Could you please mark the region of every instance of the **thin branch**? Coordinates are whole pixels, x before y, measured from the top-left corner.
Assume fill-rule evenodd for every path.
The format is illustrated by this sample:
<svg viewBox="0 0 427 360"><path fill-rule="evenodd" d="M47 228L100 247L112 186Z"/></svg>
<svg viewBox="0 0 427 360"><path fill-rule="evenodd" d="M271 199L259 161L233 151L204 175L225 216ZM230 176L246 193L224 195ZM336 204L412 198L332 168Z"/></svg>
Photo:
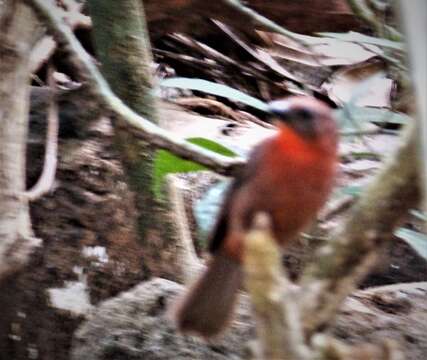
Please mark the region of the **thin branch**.
<svg viewBox="0 0 427 360"><path fill-rule="evenodd" d="M137 114L128 107L113 93L108 84L99 71L93 62L89 54L85 50L70 29L54 12L51 5L42 0L26 0L27 3L34 8L37 13L44 21L50 30L60 43L62 43L71 56L70 59L80 72L80 76L84 77L87 84L96 96L105 106L122 120L122 126L125 126L133 135L146 141L159 148L168 150L185 159L189 159L203 165L212 170L224 175L232 175L246 162L240 158L230 158L215 153L177 138L174 134L160 128Z"/></svg>
<svg viewBox="0 0 427 360"><path fill-rule="evenodd" d="M47 124L45 154L42 172L36 184L29 190L23 194L29 201L34 201L50 191L54 183L57 165L58 132L59 126L58 111L58 107L54 93L55 83L53 76L53 67L49 65L48 72L48 81L51 92L49 100L49 104L47 118Z"/></svg>
<svg viewBox="0 0 427 360"><path fill-rule="evenodd" d="M62 0L67 10L59 8L56 9L60 15L64 20L73 30L79 28L79 29L91 27L91 19L87 16L81 14L81 10L84 5L73 0ZM56 42L50 36L44 36L37 44L31 52L30 61L30 71L35 74L50 58L56 50L57 46Z"/></svg>

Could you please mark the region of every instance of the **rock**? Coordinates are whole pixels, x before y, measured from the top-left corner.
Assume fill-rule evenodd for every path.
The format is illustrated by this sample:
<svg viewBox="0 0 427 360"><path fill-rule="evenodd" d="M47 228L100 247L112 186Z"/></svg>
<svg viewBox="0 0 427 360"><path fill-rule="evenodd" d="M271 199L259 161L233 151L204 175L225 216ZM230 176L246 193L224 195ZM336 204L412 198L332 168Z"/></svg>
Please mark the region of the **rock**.
<svg viewBox="0 0 427 360"><path fill-rule="evenodd" d="M403 351L406 360L420 360L427 359L427 339L425 335L427 331L427 282L415 282L411 283L402 283L371 288L357 292L347 299L330 331L332 335L351 344L370 343L378 344L386 340L395 342Z"/></svg>
<svg viewBox="0 0 427 360"><path fill-rule="evenodd" d="M248 358L249 348L247 344L255 338L254 324L250 314L250 306L247 296L241 296L237 312L231 327L217 340L207 342L197 337L179 335L173 324L166 314L166 309L175 296L183 291L183 286L167 280L157 278L146 282L115 298L103 302L90 316L74 335L71 360L125 360L200 359L215 360ZM394 340L400 345L408 360L421 360L427 358L427 341L424 335L427 330L427 282L386 286L359 291L347 299L338 315L336 322L327 332L332 335L351 344L381 343L385 339Z"/></svg>
<svg viewBox="0 0 427 360"><path fill-rule="evenodd" d="M131 290L101 304L99 308L92 313L84 324L75 334L73 343L71 359L76 360L116 360L125 359L129 360L172 359L210 359L214 360L227 359L239 359L243 357L246 350L246 342L254 335L249 313L249 304L246 296L242 296L236 318L231 327L218 340L206 342L196 337L179 335L166 313L168 305L176 295L182 292L183 286L164 279L157 278L141 284Z"/></svg>

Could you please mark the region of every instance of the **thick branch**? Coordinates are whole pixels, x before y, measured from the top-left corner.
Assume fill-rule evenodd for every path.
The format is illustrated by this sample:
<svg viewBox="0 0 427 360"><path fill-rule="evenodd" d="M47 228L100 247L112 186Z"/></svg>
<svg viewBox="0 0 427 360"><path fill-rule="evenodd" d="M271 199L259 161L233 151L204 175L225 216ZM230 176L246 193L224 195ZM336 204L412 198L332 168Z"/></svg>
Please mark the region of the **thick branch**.
<svg viewBox="0 0 427 360"><path fill-rule="evenodd" d="M356 204L348 218L325 247L321 248L315 262L309 266L303 278L302 283L305 296L303 304L304 324L305 328L310 334L325 325L331 320L347 295L354 290L358 283L368 272L378 257L381 250L393 237L393 232L408 210L416 206L420 199L419 181L416 157L416 146L418 134L416 126L409 126L404 134L402 146L397 153L377 176Z"/></svg>
<svg viewBox="0 0 427 360"><path fill-rule="evenodd" d="M58 41L64 44L70 55L74 65L78 67L80 71L80 75L84 76L87 84L100 101L110 110L123 120L122 126L128 127L133 134L157 147L169 150L175 154L185 159L189 159L199 163L216 172L226 175L231 175L240 167L244 164L244 159L232 159L212 152L177 138L171 133L160 128L137 114L124 104L111 90L108 84L102 76L89 55L84 49L74 35L68 26L52 11L51 7L42 0L26 0L36 11L44 21Z"/></svg>
<svg viewBox="0 0 427 360"><path fill-rule="evenodd" d="M262 359L276 359L303 360L309 358L309 349L305 346L298 309L294 296L291 290L292 285L283 272L281 260L281 252L273 237L270 220L267 214L261 213L256 216L252 229L245 235L244 266L246 287L250 294L257 321L257 330L259 339L261 343Z"/></svg>
<svg viewBox="0 0 427 360"><path fill-rule="evenodd" d="M33 237L27 200L21 196L25 189L25 159L28 123L29 93L29 56L34 45L43 33L38 20L27 6L20 1L12 0L4 0L0 6L0 133L0 281L26 264L33 249L39 244L39 240Z"/></svg>

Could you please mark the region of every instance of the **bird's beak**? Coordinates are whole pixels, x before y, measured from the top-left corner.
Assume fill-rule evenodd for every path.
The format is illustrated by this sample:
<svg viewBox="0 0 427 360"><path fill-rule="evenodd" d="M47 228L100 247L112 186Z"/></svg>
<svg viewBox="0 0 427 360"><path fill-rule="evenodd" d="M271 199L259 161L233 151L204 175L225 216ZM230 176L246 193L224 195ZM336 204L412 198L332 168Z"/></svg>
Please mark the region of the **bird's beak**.
<svg viewBox="0 0 427 360"><path fill-rule="evenodd" d="M292 117L291 115L292 111L289 101L283 100L276 100L278 101L273 101L268 104L268 111L272 116L272 120L276 119L280 119L282 122L286 122L290 120Z"/></svg>

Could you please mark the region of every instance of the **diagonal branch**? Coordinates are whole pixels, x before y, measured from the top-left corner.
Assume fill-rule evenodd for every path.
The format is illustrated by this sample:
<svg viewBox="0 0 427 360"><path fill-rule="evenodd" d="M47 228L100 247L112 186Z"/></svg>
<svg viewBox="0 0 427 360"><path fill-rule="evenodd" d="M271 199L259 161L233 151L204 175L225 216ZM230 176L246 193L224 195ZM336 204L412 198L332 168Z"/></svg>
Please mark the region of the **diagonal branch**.
<svg viewBox="0 0 427 360"><path fill-rule="evenodd" d="M324 327L336 314L343 301L356 287L358 283L368 272L379 256L383 247L393 238L394 229L398 226L409 209L416 207L420 199L419 177L416 156L417 143L418 139L417 127L411 124L404 134L402 145L396 154L376 177L356 204L348 218L325 247L321 248L315 262L309 266L302 280L303 292L306 296L303 300L304 327L310 334Z"/></svg>
<svg viewBox="0 0 427 360"><path fill-rule="evenodd" d="M99 71L89 55L82 46L70 29L57 15L49 4L42 0L25 0L37 13L60 43L64 45L65 50L69 53L72 64L79 69L80 75L85 81L99 101L120 118L122 122L121 126L126 127L131 133L137 137L147 141L154 146L171 151L177 156L197 162L218 173L225 175L233 175L244 164L244 160L240 158L231 158L220 155L187 142L187 141L179 139L171 133L155 125L137 114L124 104L112 91L108 84Z"/></svg>

